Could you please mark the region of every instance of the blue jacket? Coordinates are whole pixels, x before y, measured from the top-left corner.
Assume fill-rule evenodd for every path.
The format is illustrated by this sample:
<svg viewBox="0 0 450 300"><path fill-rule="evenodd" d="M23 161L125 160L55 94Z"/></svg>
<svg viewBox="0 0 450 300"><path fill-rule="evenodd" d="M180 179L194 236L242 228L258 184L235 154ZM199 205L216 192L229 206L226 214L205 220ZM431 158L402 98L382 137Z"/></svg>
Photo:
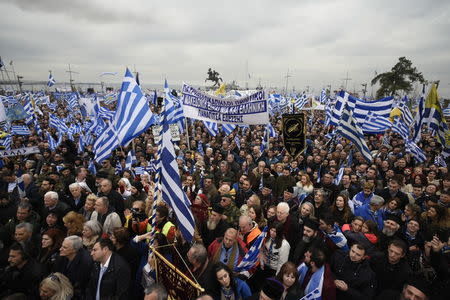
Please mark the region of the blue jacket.
<svg viewBox="0 0 450 300"><path fill-rule="evenodd" d="M378 226L379 230L382 230L384 225L383 224L383 220L381 212L378 211L374 212L370 210L370 208L369 204L366 204L362 206L355 209L355 216L360 216L365 220L373 220Z"/></svg>

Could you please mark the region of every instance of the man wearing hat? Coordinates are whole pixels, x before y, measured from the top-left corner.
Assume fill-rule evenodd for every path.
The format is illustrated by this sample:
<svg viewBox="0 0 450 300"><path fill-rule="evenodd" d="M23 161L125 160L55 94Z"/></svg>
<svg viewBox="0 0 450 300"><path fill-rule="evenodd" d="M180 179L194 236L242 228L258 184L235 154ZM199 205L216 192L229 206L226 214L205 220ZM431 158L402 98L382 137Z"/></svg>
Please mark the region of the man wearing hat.
<svg viewBox="0 0 450 300"><path fill-rule="evenodd" d="M428 300L430 295L430 284L423 278L416 276L411 276L403 287L401 293L397 290L385 290L377 296L376 300ZM441 295L444 300L446 295Z"/></svg>
<svg viewBox="0 0 450 300"><path fill-rule="evenodd" d="M281 282L280 282L275 278L267 278L264 283L260 292L254 294L248 298L246 299L251 300L280 300L282 296L284 291L284 287Z"/></svg>
<svg viewBox="0 0 450 300"><path fill-rule="evenodd" d="M412 272L410 267L405 257L408 250L407 244L402 240L397 239L391 241L388 246L387 251L384 256L371 258L371 264L372 270L377 274L377 294L378 294L385 290L390 289L396 290L400 292L404 284Z"/></svg>
<svg viewBox="0 0 450 300"><path fill-rule="evenodd" d="M219 204L224 210L223 217L230 225L231 226L236 227L238 222L238 219L241 214L239 208L235 205L234 200L233 202L234 198L231 194L225 194L221 196L221 200Z"/></svg>
<svg viewBox="0 0 450 300"><path fill-rule="evenodd" d="M261 204L264 208L264 211L267 211L268 207L272 205L276 205L277 204L276 200L273 195L272 190L273 192L273 185L269 182L264 182L263 184L263 188L261 189L257 195L259 196L261 203Z"/></svg>
<svg viewBox="0 0 450 300"><path fill-rule="evenodd" d="M383 222L382 215L379 211L379 210L382 206L384 202L383 198L377 195L374 195L371 199L369 203L356 208L355 211L355 216L361 216L365 221L367 220L371 220L375 222L380 230L383 228Z"/></svg>
<svg viewBox="0 0 450 300"><path fill-rule="evenodd" d="M309 249L314 248L318 248L325 249L325 245L323 237L319 230L319 223L316 219L307 219L305 220L303 228L303 236L301 240L294 246L296 247L291 247L291 250L289 260L295 263L295 264L299 264L301 259L303 259L305 254ZM334 244L332 248L335 248Z"/></svg>
<svg viewBox="0 0 450 300"><path fill-rule="evenodd" d="M208 247L215 239L223 237L225 232L229 226L228 222L223 219L224 208L218 204L214 204L211 212L209 216L207 221L201 224L201 234L204 245Z"/></svg>
<svg viewBox="0 0 450 300"><path fill-rule="evenodd" d="M383 223L384 225L382 229L382 231L379 235L379 247L381 251L385 251L386 250L388 245L392 240L397 239L401 239L402 237L400 230L400 228L402 224L402 222L399 216L392 214L387 214Z"/></svg>

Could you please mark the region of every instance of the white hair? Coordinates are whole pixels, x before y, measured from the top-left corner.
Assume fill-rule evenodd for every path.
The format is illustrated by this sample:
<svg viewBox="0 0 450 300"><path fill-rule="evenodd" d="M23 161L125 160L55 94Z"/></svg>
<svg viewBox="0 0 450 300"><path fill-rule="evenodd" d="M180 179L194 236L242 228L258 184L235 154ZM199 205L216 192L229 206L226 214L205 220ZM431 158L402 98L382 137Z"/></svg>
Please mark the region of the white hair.
<svg viewBox="0 0 450 300"><path fill-rule="evenodd" d="M50 197L50 198L55 200L59 200L59 198L58 193L53 191L51 191L47 192L44 196L45 197Z"/></svg>
<svg viewBox="0 0 450 300"><path fill-rule="evenodd" d="M290 207L289 209L289 205L285 202L280 202L277 206L277 211L288 213L289 213Z"/></svg>

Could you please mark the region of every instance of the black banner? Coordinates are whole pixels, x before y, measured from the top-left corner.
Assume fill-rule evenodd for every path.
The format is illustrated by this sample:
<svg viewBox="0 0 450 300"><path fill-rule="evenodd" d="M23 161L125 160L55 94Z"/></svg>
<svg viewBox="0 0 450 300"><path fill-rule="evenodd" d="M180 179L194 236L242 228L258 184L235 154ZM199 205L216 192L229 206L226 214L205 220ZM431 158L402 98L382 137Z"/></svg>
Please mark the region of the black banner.
<svg viewBox="0 0 450 300"><path fill-rule="evenodd" d="M296 158L305 150L306 146L306 128L305 117L304 113L299 113L297 114L286 114L282 116L282 127L284 146L286 150L292 157Z"/></svg>

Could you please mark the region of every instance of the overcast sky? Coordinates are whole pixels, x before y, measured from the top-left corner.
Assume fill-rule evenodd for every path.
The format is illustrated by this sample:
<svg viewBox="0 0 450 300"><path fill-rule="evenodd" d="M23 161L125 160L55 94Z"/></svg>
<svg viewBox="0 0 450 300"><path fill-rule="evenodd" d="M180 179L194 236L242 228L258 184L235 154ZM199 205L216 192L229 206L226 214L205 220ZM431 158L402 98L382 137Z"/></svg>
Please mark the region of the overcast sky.
<svg viewBox="0 0 450 300"><path fill-rule="evenodd" d="M66 70L69 62L80 75L73 75L77 82L121 81L126 66L138 68L143 84L163 83L165 77L171 85L179 85L184 82L196 85L204 83L208 66L217 70L226 82L236 81L245 87L247 61L250 87L257 86L259 79L264 87L284 87L286 74L289 68L289 88L304 89L308 86L318 91L330 83L335 90L349 73L348 90L361 90L361 83L370 82L374 74L390 70L400 56L407 56L428 80L441 80L439 92L441 96L450 97L450 0L373 1L341 0L228 1L74 0L2 0L0 4L0 55L5 62L14 61L15 71L29 80L46 80L51 69L57 82L68 81ZM119 72L116 77L99 78L101 72Z"/></svg>

